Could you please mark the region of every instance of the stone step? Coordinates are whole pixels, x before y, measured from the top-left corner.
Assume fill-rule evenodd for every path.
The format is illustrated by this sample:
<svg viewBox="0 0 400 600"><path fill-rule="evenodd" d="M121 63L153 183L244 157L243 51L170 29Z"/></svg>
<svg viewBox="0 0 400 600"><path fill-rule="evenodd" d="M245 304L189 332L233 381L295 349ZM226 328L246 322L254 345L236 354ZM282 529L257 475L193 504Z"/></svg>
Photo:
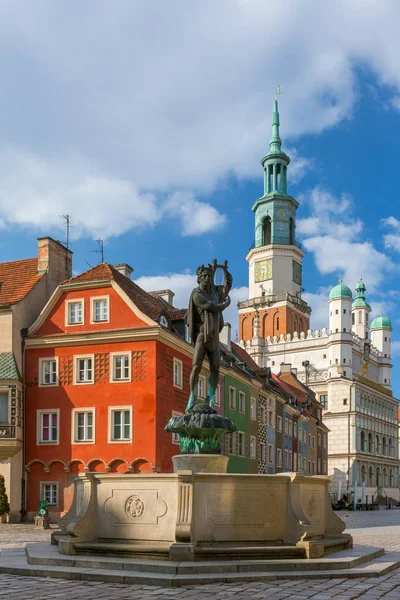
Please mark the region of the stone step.
<svg viewBox="0 0 400 600"><path fill-rule="evenodd" d="M0 559L0 572L15 575L60 578L85 581L104 581L115 583L150 585L158 585L168 587L180 587L223 582L228 583L304 579L365 578L382 576L399 567L400 563L395 552L375 559L363 566L350 569L295 571L287 569L274 572L255 572L247 571L239 572L197 573L184 573L180 574L131 571L112 569L85 568L73 566L58 566L29 564L26 555L19 553L6 552L2 551Z"/></svg>
<svg viewBox="0 0 400 600"><path fill-rule="evenodd" d="M77 554L92 555L90 554L114 557L116 556L123 557L141 557L149 559L154 558L168 560L171 542L132 543L110 542L82 542L74 544L74 549Z"/></svg>

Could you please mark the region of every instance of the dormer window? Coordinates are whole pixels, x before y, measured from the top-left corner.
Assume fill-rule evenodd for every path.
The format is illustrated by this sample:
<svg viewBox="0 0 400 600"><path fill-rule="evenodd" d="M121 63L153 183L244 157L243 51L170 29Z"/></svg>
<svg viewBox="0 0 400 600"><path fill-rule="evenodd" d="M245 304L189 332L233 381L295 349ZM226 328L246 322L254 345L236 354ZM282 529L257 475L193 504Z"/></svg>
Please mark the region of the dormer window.
<svg viewBox="0 0 400 600"><path fill-rule="evenodd" d="M159 321L160 325L166 328L169 328L169 324L168 319L164 316L166 315L161 315L159 319Z"/></svg>

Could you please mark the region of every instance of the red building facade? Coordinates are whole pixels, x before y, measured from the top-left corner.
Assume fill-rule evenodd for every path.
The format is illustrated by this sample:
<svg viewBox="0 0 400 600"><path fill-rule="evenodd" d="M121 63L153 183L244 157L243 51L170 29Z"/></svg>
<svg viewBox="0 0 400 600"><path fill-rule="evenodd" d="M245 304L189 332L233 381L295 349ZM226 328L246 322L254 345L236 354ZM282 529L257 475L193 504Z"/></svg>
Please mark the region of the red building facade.
<svg viewBox="0 0 400 600"><path fill-rule="evenodd" d="M183 323L184 313L145 292L126 276L110 265L103 264L64 283L57 289L28 334L25 355L26 407L26 493L28 518L36 513L40 498L49 500L50 514L56 518L69 508L72 493L71 480L77 473L85 471L126 472L171 471L171 455L178 453L178 441L162 430L172 414L184 412L189 392L186 388L191 365L191 348L175 328Z"/></svg>

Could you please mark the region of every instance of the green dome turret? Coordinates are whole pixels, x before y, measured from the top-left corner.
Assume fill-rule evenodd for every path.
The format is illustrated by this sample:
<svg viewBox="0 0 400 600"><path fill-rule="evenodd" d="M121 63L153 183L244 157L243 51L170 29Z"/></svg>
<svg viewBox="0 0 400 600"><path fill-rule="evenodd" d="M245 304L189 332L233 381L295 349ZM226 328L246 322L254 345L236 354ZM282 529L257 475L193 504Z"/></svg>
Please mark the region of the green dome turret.
<svg viewBox="0 0 400 600"><path fill-rule="evenodd" d="M365 307L369 309L370 310L372 310L370 306L366 301L365 297L366 287L362 280L362 278L360 278L356 286L356 297L352 305L352 308L361 308Z"/></svg>
<svg viewBox="0 0 400 600"><path fill-rule="evenodd" d="M392 329L392 325L390 319L382 315L382 311L378 317L377 317L372 321L370 329Z"/></svg>
<svg viewBox="0 0 400 600"><path fill-rule="evenodd" d="M334 286L330 292L329 296L329 300L337 299L342 297L346 297L352 299L352 293L351 289L347 286L343 284L342 280L340 280L338 285Z"/></svg>

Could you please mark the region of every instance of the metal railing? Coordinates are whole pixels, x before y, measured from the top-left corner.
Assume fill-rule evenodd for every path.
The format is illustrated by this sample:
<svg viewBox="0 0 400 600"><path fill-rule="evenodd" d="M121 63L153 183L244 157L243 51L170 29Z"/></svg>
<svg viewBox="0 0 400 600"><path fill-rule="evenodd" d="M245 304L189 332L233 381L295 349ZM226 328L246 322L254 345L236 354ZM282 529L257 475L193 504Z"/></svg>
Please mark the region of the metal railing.
<svg viewBox="0 0 400 600"><path fill-rule="evenodd" d="M282 237L272 236L270 241L269 244L260 244L256 246L255 242L250 246L249 251L257 247L262 247L268 245L284 245L295 246L300 249L303 250L301 243L297 242L296 240L288 241L287 237Z"/></svg>
<svg viewBox="0 0 400 600"><path fill-rule="evenodd" d="M306 302L297 296L294 296L286 292L287 293L273 294L265 295L247 300L238 302L238 308L246 308L255 307L261 305L268 306L268 305L283 301L289 301L293 304L299 305L308 312L312 312L310 308Z"/></svg>

